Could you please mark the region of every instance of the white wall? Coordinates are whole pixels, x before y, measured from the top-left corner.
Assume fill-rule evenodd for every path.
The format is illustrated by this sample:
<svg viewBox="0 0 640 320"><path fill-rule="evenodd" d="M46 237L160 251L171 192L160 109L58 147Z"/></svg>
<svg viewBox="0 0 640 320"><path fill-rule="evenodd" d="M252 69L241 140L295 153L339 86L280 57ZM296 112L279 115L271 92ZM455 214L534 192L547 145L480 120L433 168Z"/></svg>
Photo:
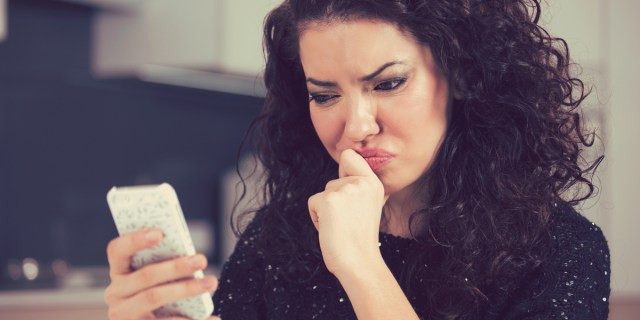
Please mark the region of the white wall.
<svg viewBox="0 0 640 320"><path fill-rule="evenodd" d="M637 167L640 157L640 111L638 105L637 86L640 82L640 37L636 34L640 29L640 20L637 14L640 10L640 1L632 0L549 0L544 3L551 7L546 10L549 17L544 19L550 31L568 41L573 59L582 66L584 79L595 86L593 94L585 103L586 114L594 119L594 124L600 127L600 134L605 144L605 159L598 172L597 179L601 188L601 196L585 206L583 213L602 228L609 242L612 261L612 287L614 295L640 297L640 249L640 232L636 231L640 223L640 216L636 214L635 201L637 185L640 180L640 171Z"/></svg>
<svg viewBox="0 0 640 320"><path fill-rule="evenodd" d="M611 188L613 208L611 229L608 235L612 251L613 265L613 287L618 293L640 295L640 218L637 200L640 181L640 107L639 99L640 71L640 37L638 33L640 29L640 1L632 0L607 1L609 8L606 18L610 23L607 45L609 49L608 56L611 91L611 136L608 153L612 169Z"/></svg>
<svg viewBox="0 0 640 320"><path fill-rule="evenodd" d="M222 15L220 7L223 2L212 0L155 0L142 2L137 10L127 12L106 10L98 12L94 20L93 33L93 72L99 76L134 76L140 67L147 64L165 65L194 68L213 69L221 67L219 59L221 50L219 46L222 30L218 24Z"/></svg>
<svg viewBox="0 0 640 320"><path fill-rule="evenodd" d="M262 32L263 18L280 0L154 0L140 2L136 10L122 11L101 11L96 17L94 25L94 53L93 68L95 73L100 76L134 75L145 65L158 65L187 68L193 68L254 77L260 74L264 66L262 47Z"/></svg>
<svg viewBox="0 0 640 320"><path fill-rule="evenodd" d="M582 105L588 129L595 129L600 138L592 148L587 149L585 156L588 160L592 161L597 157L609 151L606 147L609 136L609 122L610 114L608 100L610 94L608 83L608 63L607 59L606 34L607 27L605 18L602 13L605 5L601 0L562 0L543 2L542 25L554 36L561 37L568 42L571 59L579 65L575 70L580 72L579 77L584 81L587 88L591 88L592 92ZM611 225L611 213L612 201L607 191L610 181L609 159L608 154L597 172L595 181L600 189L598 195L588 201L582 206L580 211L592 221L599 225L606 234L610 233Z"/></svg>
<svg viewBox="0 0 640 320"><path fill-rule="evenodd" d="M95 75L101 77L136 76L146 81L254 96L265 96L261 78L264 62L262 47L262 30L264 16L281 0L140 0L126 10L102 10L96 15L93 31L94 36L92 68ZM65 0L99 4L99 8L105 8L107 0Z"/></svg>
<svg viewBox="0 0 640 320"><path fill-rule="evenodd" d="M236 73L255 75L261 74L264 67L264 60L262 47L263 23L265 17L268 12L282 2L282 0L226 0L224 3L224 17L222 39L222 52L221 61L225 68Z"/></svg>
<svg viewBox="0 0 640 320"><path fill-rule="evenodd" d="M7 12L6 14L7 9L7 5L6 0L0 0L0 42L4 40L7 36Z"/></svg>

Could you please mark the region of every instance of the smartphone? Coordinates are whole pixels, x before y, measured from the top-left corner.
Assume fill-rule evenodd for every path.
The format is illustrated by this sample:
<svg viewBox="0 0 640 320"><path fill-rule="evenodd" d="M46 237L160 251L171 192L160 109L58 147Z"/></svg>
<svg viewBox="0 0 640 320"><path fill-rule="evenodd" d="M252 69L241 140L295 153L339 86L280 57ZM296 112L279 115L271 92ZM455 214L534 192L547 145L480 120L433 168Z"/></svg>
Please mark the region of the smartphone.
<svg viewBox="0 0 640 320"><path fill-rule="evenodd" d="M119 234L124 235L147 228L156 228L162 231L164 236L160 243L153 247L139 251L132 258L131 266L134 271L148 264L160 262L178 257L197 254L194 246L176 193L172 186L167 183L157 185L114 187L107 193L107 201ZM208 293L204 293L198 296L191 297L163 306L154 311L155 316L159 317L182 316L197 320L206 319L211 316L213 309L212 296ZM204 276L202 271L197 271L191 277L200 279Z"/></svg>

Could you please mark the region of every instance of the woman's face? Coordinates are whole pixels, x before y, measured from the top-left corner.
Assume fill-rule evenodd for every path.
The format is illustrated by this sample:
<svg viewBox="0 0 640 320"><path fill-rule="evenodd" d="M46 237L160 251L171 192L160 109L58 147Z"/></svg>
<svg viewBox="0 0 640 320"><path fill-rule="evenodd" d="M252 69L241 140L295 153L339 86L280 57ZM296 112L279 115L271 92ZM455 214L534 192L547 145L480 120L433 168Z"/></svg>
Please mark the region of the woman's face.
<svg viewBox="0 0 640 320"><path fill-rule="evenodd" d="M353 149L362 155L382 182L388 195L406 190L424 174L432 162L441 143L447 127L448 81L437 67L429 48L419 44L410 36L402 32L392 24L358 20L325 24L310 24L300 35L300 55L310 97L309 107L312 122L321 141L333 159L337 161L344 149Z"/></svg>

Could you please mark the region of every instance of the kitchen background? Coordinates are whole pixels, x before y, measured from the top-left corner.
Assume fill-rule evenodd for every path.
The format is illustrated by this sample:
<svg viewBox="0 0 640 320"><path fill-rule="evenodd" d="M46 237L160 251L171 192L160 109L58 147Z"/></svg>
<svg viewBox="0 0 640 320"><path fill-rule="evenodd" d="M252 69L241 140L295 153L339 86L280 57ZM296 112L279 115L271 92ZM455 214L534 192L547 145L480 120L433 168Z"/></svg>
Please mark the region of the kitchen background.
<svg viewBox="0 0 640 320"><path fill-rule="evenodd" d="M198 250L208 254L214 274L234 245L228 227L228 214L236 194L235 159L246 157L247 152L237 152L245 132L258 111L263 97L261 31L264 15L280 1L271 0L0 0L0 319L107 319L101 294L108 283L105 249L107 242L117 234L104 198L110 186L170 182L178 193ZM640 81L639 2L634 0L545 0L543 22L553 34L567 39L574 60L581 65L584 79L595 88L585 104L585 114L599 131L599 146L589 155L606 154L596 178L600 195L583 206L582 212L601 227L608 238L612 257L612 319L634 319L640 310L640 257L638 253L640 217L636 213L634 197L640 175L637 165L640 153L640 116L635 87Z"/></svg>

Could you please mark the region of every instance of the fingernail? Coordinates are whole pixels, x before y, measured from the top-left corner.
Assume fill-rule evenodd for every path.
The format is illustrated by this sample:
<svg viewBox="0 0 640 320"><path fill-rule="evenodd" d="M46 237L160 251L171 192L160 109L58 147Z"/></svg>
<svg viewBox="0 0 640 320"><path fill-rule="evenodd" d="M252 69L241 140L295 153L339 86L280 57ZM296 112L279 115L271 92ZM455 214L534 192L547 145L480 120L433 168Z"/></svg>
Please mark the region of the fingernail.
<svg viewBox="0 0 640 320"><path fill-rule="evenodd" d="M145 238L148 242L153 242L158 240L162 237L162 233L160 231L156 230L151 230L147 232L146 231Z"/></svg>
<svg viewBox="0 0 640 320"><path fill-rule="evenodd" d="M191 257L189 260L189 264L192 268L196 268L198 269L204 267L205 262L206 262L204 257L199 255L198 255Z"/></svg>
<svg viewBox="0 0 640 320"><path fill-rule="evenodd" d="M214 286L217 282L217 281L215 278L211 277L206 277L200 280L202 281L200 282L201 286L205 289L209 289Z"/></svg>

